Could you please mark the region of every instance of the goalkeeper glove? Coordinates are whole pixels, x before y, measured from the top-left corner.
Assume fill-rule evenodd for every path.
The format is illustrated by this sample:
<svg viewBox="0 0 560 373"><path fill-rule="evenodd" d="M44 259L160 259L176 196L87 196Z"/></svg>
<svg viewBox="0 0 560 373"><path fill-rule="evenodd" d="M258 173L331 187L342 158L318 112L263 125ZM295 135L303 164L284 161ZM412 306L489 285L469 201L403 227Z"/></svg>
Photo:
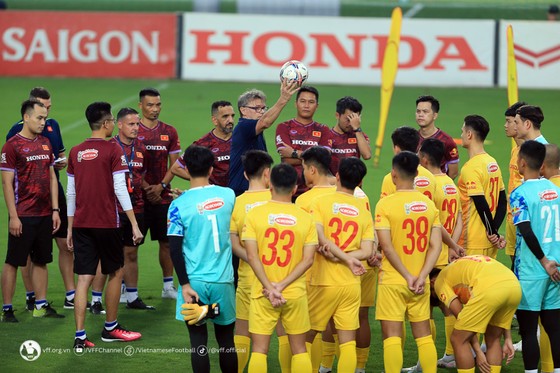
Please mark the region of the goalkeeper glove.
<svg viewBox="0 0 560 373"><path fill-rule="evenodd" d="M198 326L202 325L207 318L214 318L219 315L219 306L216 302L210 305L201 303L200 301L196 302L196 298L192 297L192 301L196 303L184 303L182 306L181 314L183 315L185 321L187 321L189 325L194 325Z"/></svg>

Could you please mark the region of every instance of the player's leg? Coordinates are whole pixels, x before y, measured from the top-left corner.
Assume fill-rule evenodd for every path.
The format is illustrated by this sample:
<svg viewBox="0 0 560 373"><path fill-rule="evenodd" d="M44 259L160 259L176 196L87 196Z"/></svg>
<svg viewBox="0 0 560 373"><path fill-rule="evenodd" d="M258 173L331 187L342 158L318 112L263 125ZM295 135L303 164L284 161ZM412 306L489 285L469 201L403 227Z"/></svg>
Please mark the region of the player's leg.
<svg viewBox="0 0 560 373"><path fill-rule="evenodd" d="M435 373L437 370L437 351L431 333L430 319L425 319L427 320L416 322L411 322L411 330L417 345L419 361L423 372L428 373Z"/></svg>
<svg viewBox="0 0 560 373"><path fill-rule="evenodd" d="M542 318L539 318L539 330L538 336L539 342L540 354L541 372L546 373L552 373L554 369L554 365L553 360L549 336L542 324Z"/></svg>
<svg viewBox="0 0 560 373"><path fill-rule="evenodd" d="M369 320L369 307L360 307L359 312L359 320L360 326L356 333L356 344L357 366L357 371L361 373L365 372L365 370L369 355L371 340L371 330Z"/></svg>
<svg viewBox="0 0 560 373"><path fill-rule="evenodd" d="M101 264L99 261L96 271L96 274L92 282L92 299L90 309L91 313L96 314L105 314L106 312L103 306L102 295L103 297L103 290L107 281L107 276L102 273Z"/></svg>
<svg viewBox="0 0 560 373"><path fill-rule="evenodd" d="M246 284L244 281L240 281L236 290L236 315L234 340L238 358L238 372L243 373L249 359L250 351L249 317L251 285L250 283Z"/></svg>
<svg viewBox="0 0 560 373"><path fill-rule="evenodd" d="M332 370L332 368L337 350L338 345L336 331L332 318L328 323L325 330L321 334L321 355L320 372L327 372ZM312 343L316 343L315 341Z"/></svg>
<svg viewBox="0 0 560 373"><path fill-rule="evenodd" d="M402 370L403 362L402 335L403 321L397 321L381 320L381 326L383 342L383 348L384 370L387 373L398 373Z"/></svg>
<svg viewBox="0 0 560 373"><path fill-rule="evenodd" d="M73 254L68 248L66 239L68 226L67 207L65 195L62 186L59 181L59 195L58 199L60 211L60 216L61 224L59 229L53 236L59 250L58 264L61 275L66 291L64 304L64 308L69 309L73 309L73 302L75 291L75 280L73 270Z"/></svg>
<svg viewBox="0 0 560 373"><path fill-rule="evenodd" d="M315 342L326 329L338 304L338 300L336 291L333 287L309 285L307 294L308 300L309 317L311 326L306 338L309 353L311 354L312 368L314 372L320 369L321 357L321 349L315 348Z"/></svg>
<svg viewBox="0 0 560 373"><path fill-rule="evenodd" d="M28 311L33 311L34 307L35 299L36 299L35 294L32 283L31 275L32 267L32 263L30 257L28 256L25 266L19 267L23 284L26 292L26 307Z"/></svg>
<svg viewBox="0 0 560 373"><path fill-rule="evenodd" d="M359 283L338 287L338 293L336 297L339 301L332 318L337 331L340 351L338 357L337 372L354 372L357 366L356 343L356 331L359 327L359 312L361 301L361 288Z"/></svg>
<svg viewBox="0 0 560 373"><path fill-rule="evenodd" d="M156 212L151 229L151 236L152 240L158 240L159 246L159 261L162 269L163 281L162 297L164 298L177 299L177 291L174 285L173 272L174 269L170 254L170 249L167 234L167 216L169 205L167 204L155 206Z"/></svg>
<svg viewBox="0 0 560 373"><path fill-rule="evenodd" d="M224 325L214 324L216 339L220 348L219 361L221 371L227 373L238 373L238 363L237 354L235 350L234 337L234 329L235 323L230 323L232 324Z"/></svg>
<svg viewBox="0 0 560 373"><path fill-rule="evenodd" d="M306 347L306 340L310 327L308 303L308 297L305 295L295 299L291 299L282 307L283 309L280 315L282 324L284 326L289 339L289 346L291 349L291 372L311 372L312 368L311 359ZM315 336L309 336L311 339Z"/></svg>
<svg viewBox="0 0 560 373"><path fill-rule="evenodd" d="M338 372L355 372L357 364L356 343L356 330L337 330L338 334L340 353L338 358L337 369Z"/></svg>
<svg viewBox="0 0 560 373"><path fill-rule="evenodd" d="M539 323L542 325L540 337L541 367L542 372L551 372L560 367L560 299L559 293L560 285L547 279L546 289L544 293L544 300Z"/></svg>
<svg viewBox="0 0 560 373"><path fill-rule="evenodd" d="M380 320L381 324L383 343L383 354L385 373L400 373L403 363L403 345L402 347L403 326L406 309L406 295L411 293L406 285L383 285L379 284L377 291L376 314L376 320Z"/></svg>
<svg viewBox="0 0 560 373"><path fill-rule="evenodd" d="M292 357L291 362L291 372L311 372L312 370L311 360L310 356L307 351L306 346L306 333L299 334L288 334L289 341L289 345L291 348L291 353Z"/></svg>
<svg viewBox="0 0 560 373"><path fill-rule="evenodd" d="M282 373L289 373L292 369L291 365L292 359L292 353L288 336L280 320L276 325L276 332L278 339L278 358Z"/></svg>
<svg viewBox="0 0 560 373"><path fill-rule="evenodd" d="M474 358L472 352L470 340L476 335L476 332L472 332L467 330L462 330L454 329L454 330L451 336L451 341L454 349L456 365L458 370L464 369L463 370L474 369L475 363Z"/></svg>
<svg viewBox="0 0 560 373"><path fill-rule="evenodd" d="M189 325L186 321L185 323L188 329L191 347L196 352L191 354L191 364L193 372L210 373L210 358L207 350L208 340L207 324L205 323L199 326L193 325Z"/></svg>
<svg viewBox="0 0 560 373"><path fill-rule="evenodd" d="M560 368L560 309L541 310L541 320L543 327L546 331L549 337L552 356L553 366L554 370Z"/></svg>
<svg viewBox="0 0 560 373"><path fill-rule="evenodd" d="M252 346L252 350L250 360L248 366L248 373L256 373L267 372L267 355L269 347L270 339L271 335L266 335L254 333L251 333Z"/></svg>
<svg viewBox="0 0 560 373"><path fill-rule="evenodd" d="M120 296L120 287L122 279L123 273L123 268L121 267L108 275L108 280L106 286L105 298L106 308L106 321L111 322L117 320L118 307Z"/></svg>

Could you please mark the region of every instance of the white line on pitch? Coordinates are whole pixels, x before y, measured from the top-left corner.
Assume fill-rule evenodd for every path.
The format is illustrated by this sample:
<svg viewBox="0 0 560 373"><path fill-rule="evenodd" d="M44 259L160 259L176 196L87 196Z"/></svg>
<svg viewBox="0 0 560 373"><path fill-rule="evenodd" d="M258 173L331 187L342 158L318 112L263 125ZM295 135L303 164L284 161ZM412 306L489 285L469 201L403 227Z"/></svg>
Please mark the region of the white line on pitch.
<svg viewBox="0 0 560 373"><path fill-rule="evenodd" d="M419 3L417 4L416 4L406 12L403 16L405 18L412 18L419 12L424 8L424 5Z"/></svg>

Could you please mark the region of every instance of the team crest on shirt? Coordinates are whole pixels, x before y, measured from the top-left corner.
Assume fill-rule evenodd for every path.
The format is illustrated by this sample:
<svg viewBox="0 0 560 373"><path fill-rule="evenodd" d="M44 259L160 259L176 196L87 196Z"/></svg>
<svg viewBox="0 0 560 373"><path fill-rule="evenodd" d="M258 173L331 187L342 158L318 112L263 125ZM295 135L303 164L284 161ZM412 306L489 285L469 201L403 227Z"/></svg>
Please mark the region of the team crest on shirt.
<svg viewBox="0 0 560 373"><path fill-rule="evenodd" d="M78 152L77 157L77 161L79 162L84 161L88 161L96 159L98 156L98 150L96 149L85 149L87 150L80 151ZM121 157L121 162L124 158L124 155L122 156ZM123 164L126 165L126 159Z"/></svg>
<svg viewBox="0 0 560 373"><path fill-rule="evenodd" d="M351 217L355 217L359 215L359 210L354 206L346 204L339 204L335 203L332 207L333 207L333 214L337 214L339 213L343 215Z"/></svg>
<svg viewBox="0 0 560 373"><path fill-rule="evenodd" d="M457 190L455 186L456 185L451 184L447 184L443 186L443 190L445 195L453 195L457 194Z"/></svg>
<svg viewBox="0 0 560 373"><path fill-rule="evenodd" d="M417 177L414 179L414 183L417 188L425 188L429 186L430 184L430 180L426 177Z"/></svg>
<svg viewBox="0 0 560 373"><path fill-rule="evenodd" d="M293 129L291 131L290 129L290 134L294 135L298 133L298 131Z"/></svg>
<svg viewBox="0 0 560 373"><path fill-rule="evenodd" d="M163 141L169 141L169 136L167 135L160 135L160 140Z"/></svg>
<svg viewBox="0 0 560 373"><path fill-rule="evenodd" d="M356 144L357 142L357 138L348 138L348 144Z"/></svg>
<svg viewBox="0 0 560 373"><path fill-rule="evenodd" d="M142 152L135 152L136 156L136 157L141 158L143 158L143 156Z"/></svg>
<svg viewBox="0 0 560 373"><path fill-rule="evenodd" d="M266 203L266 201L261 201L250 204L246 204L245 207L245 211L246 213L253 209L255 207L262 205Z"/></svg>
<svg viewBox="0 0 560 373"><path fill-rule="evenodd" d="M48 151L49 150L49 146L44 144L42 145L42 149Z"/></svg>
<svg viewBox="0 0 560 373"><path fill-rule="evenodd" d="M549 201L556 200L558 197L558 195L556 191L552 190L547 190L540 192L539 195L541 201Z"/></svg>
<svg viewBox="0 0 560 373"><path fill-rule="evenodd" d="M197 203L197 207L198 213L202 215L205 211L211 211L219 209L225 205L224 201L222 198L216 197L217 198L212 198L198 204Z"/></svg>
<svg viewBox="0 0 560 373"><path fill-rule="evenodd" d="M321 131L312 131L312 136L315 137L321 137L322 135Z"/></svg>
<svg viewBox="0 0 560 373"><path fill-rule="evenodd" d="M26 153L30 152L30 148L26 147L22 148L22 150L25 154Z"/></svg>
<svg viewBox="0 0 560 373"><path fill-rule="evenodd" d="M453 148L450 152L450 156L454 157L458 155L458 151L457 148Z"/></svg>
<svg viewBox="0 0 560 373"><path fill-rule="evenodd" d="M220 152L219 151L220 149L216 147L217 148L213 148L210 150L214 153Z"/></svg>
<svg viewBox="0 0 560 373"><path fill-rule="evenodd" d="M269 214L268 219L268 225L272 225L276 224L284 226L292 226L296 225L297 221L297 220L294 216L286 214Z"/></svg>
<svg viewBox="0 0 560 373"><path fill-rule="evenodd" d="M420 213L425 211L429 208L428 207L426 203L421 201L415 201L408 204L405 204L405 212L408 216L411 213Z"/></svg>
<svg viewBox="0 0 560 373"><path fill-rule="evenodd" d="M375 222L378 223L380 223L382 219L380 214L376 214L375 218Z"/></svg>
<svg viewBox="0 0 560 373"><path fill-rule="evenodd" d="M140 136L140 134L137 138L138 138L138 140L142 141L146 138L144 136Z"/></svg>
<svg viewBox="0 0 560 373"><path fill-rule="evenodd" d="M488 174L489 173L493 173L498 171L499 169L497 163L491 163L487 165Z"/></svg>

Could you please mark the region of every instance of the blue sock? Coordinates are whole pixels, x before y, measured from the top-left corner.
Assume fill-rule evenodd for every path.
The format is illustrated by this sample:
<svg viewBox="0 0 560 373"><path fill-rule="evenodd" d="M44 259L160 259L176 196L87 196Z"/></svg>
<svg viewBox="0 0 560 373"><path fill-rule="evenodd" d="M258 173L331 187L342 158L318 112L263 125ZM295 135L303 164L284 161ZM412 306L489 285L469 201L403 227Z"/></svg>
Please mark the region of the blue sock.
<svg viewBox="0 0 560 373"><path fill-rule="evenodd" d="M107 331L111 331L118 325L117 320L115 320L111 322L105 322L105 328Z"/></svg>
<svg viewBox="0 0 560 373"><path fill-rule="evenodd" d="M75 338L82 339L80 340L85 340L87 338L86 334L85 329L80 330L76 331L75 336Z"/></svg>
<svg viewBox="0 0 560 373"><path fill-rule="evenodd" d="M29 299L35 297L35 295L34 291L27 291L26 294L26 299Z"/></svg>
<svg viewBox="0 0 560 373"><path fill-rule="evenodd" d="M171 277L164 277L163 280L163 287L164 289L168 289L173 287L173 276L169 276Z"/></svg>
<svg viewBox="0 0 560 373"><path fill-rule="evenodd" d="M76 290L70 290L72 291L67 291L66 294L66 298L69 302L70 301L74 299L75 291Z"/></svg>
<svg viewBox="0 0 560 373"><path fill-rule="evenodd" d="M94 303L98 302L102 303L102 292L92 291L92 303Z"/></svg>
<svg viewBox="0 0 560 373"><path fill-rule="evenodd" d="M5 311L9 311L13 309L13 308L12 304L3 304L3 306L2 310Z"/></svg>
<svg viewBox="0 0 560 373"><path fill-rule="evenodd" d="M46 304L46 299L41 299L43 300L36 300L35 303L35 307L38 311L39 310L45 306Z"/></svg>

